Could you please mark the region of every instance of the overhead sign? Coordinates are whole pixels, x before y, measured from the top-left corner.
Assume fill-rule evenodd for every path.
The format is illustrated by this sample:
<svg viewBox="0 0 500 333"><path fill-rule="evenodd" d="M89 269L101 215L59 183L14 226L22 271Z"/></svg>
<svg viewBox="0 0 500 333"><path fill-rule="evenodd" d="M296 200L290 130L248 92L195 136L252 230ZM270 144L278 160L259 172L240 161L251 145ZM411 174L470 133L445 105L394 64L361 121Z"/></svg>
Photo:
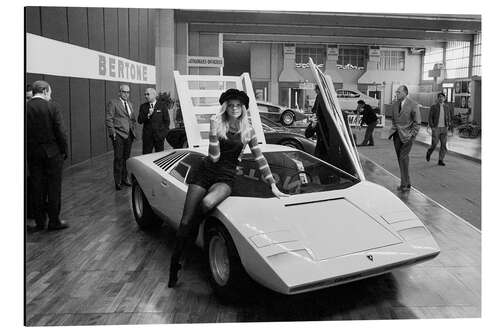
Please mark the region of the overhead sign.
<svg viewBox="0 0 500 333"><path fill-rule="evenodd" d="M195 56L188 56L188 66L193 67L224 67L224 58L222 57L217 57Z"/></svg>
<svg viewBox="0 0 500 333"><path fill-rule="evenodd" d="M28 73L46 74L60 76L92 79L156 85L156 70L155 66L141 63L125 58L66 43L47 38L33 34L26 33L26 68Z"/></svg>

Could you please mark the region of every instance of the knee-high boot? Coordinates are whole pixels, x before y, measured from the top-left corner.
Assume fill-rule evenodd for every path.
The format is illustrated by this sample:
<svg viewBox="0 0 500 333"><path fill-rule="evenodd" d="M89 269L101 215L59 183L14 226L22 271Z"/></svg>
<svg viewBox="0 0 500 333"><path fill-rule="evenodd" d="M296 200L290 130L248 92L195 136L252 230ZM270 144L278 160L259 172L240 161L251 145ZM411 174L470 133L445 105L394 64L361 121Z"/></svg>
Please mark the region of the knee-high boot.
<svg viewBox="0 0 500 333"><path fill-rule="evenodd" d="M188 237L184 236L178 235L173 251L171 258L170 264L169 275L168 287L173 288L176 284L178 280L178 272L182 267L180 263L181 257L187 245L188 241Z"/></svg>

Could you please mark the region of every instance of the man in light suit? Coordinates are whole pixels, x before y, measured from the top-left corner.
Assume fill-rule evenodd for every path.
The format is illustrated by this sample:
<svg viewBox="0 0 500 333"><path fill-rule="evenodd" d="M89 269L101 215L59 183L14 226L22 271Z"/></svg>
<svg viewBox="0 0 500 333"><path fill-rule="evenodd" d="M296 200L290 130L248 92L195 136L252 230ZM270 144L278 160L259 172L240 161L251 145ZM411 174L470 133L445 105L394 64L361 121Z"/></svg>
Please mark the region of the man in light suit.
<svg viewBox="0 0 500 333"><path fill-rule="evenodd" d="M409 154L414 140L418 133L420 127L421 117L418 104L414 101L408 98L408 90L405 85L401 85L396 92L397 101L392 106L392 129L394 132L389 136L389 140L392 136L398 161L401 175L401 183L397 191L406 192L410 190L411 184L409 174Z"/></svg>
<svg viewBox="0 0 500 333"><path fill-rule="evenodd" d="M135 132L136 118L133 111L133 104L129 101L130 89L128 85L122 84L119 91L119 98L110 100L107 105L106 114L106 125L108 132L113 144L114 154L114 160L113 165L115 186L116 190L121 190L123 186L132 186L128 180L128 174L126 166L126 160L130 157L130 153L133 140L136 137Z"/></svg>
<svg viewBox="0 0 500 333"><path fill-rule="evenodd" d="M440 141L440 145L438 165L445 166L444 159L447 149L446 145L447 141L447 136L448 128L451 124L452 115L450 107L445 102L446 97L444 93L440 92L438 95L438 103L431 106L428 119L428 123L432 131L432 142L430 147L427 151L426 156L426 160L429 161L432 153L437 145L438 141Z"/></svg>
<svg viewBox="0 0 500 333"><path fill-rule="evenodd" d="M143 103L140 107L138 118L138 123L143 125L142 139L143 143L143 154L148 154L152 152L154 147L155 152L164 151L164 141L169 128L170 120L168 110L165 104L157 102L157 94L155 89L151 88L147 88L144 95L147 103Z"/></svg>

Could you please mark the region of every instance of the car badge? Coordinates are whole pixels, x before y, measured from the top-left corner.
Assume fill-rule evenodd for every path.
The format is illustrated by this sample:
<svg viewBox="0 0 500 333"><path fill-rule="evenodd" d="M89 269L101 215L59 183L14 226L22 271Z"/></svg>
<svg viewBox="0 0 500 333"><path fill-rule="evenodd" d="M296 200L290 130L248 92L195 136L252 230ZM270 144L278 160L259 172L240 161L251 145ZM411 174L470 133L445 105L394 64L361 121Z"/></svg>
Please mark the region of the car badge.
<svg viewBox="0 0 500 333"><path fill-rule="evenodd" d="M371 261L373 261L373 256L371 255L367 255L367 258Z"/></svg>

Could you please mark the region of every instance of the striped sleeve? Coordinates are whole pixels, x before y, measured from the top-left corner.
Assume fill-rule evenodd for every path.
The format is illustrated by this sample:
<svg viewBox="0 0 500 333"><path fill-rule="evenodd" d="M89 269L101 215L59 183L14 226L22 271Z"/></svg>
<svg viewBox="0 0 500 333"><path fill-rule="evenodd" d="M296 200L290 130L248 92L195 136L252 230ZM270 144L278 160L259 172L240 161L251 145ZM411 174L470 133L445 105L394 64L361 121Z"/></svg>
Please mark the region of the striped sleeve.
<svg viewBox="0 0 500 333"><path fill-rule="evenodd" d="M209 146L208 153L209 157L212 162L216 162L219 160L220 156L220 147L218 138L216 134L214 134L210 133L209 138Z"/></svg>
<svg viewBox="0 0 500 333"><path fill-rule="evenodd" d="M257 163L260 172L263 176L266 181L270 184L274 184L275 180L272 174L269 166L267 161L264 156L259 146L258 142L257 137L254 130L252 128L251 132L252 134L251 139L249 142L249 146L251 150L255 160Z"/></svg>

